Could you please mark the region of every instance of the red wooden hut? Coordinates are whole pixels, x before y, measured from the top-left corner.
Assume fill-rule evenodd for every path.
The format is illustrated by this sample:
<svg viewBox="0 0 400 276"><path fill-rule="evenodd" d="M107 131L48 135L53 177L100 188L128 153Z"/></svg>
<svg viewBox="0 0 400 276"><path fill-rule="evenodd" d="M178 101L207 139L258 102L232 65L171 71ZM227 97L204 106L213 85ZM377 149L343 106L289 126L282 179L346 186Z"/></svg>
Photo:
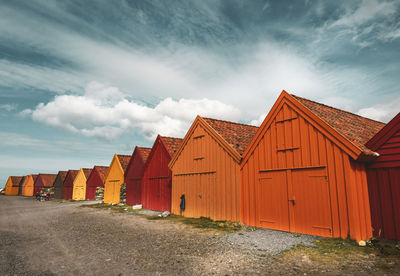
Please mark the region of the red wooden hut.
<svg viewBox="0 0 400 276"><path fill-rule="evenodd" d="M128 166L125 172L126 194L126 205L137 205L142 203L142 181L144 170L145 164L147 160L151 150L151 148L147 148L141 147L136 146L134 151L128 164Z"/></svg>
<svg viewBox="0 0 400 276"><path fill-rule="evenodd" d="M79 170L68 170L68 171L63 184L63 199L72 199L73 188L73 184L75 179L79 172Z"/></svg>
<svg viewBox="0 0 400 276"><path fill-rule="evenodd" d="M171 211L171 197L172 175L168 165L183 139L178 138L166 137L158 135L152 148L146 163L143 176L142 197L142 204L144 208L161 211Z"/></svg>
<svg viewBox="0 0 400 276"><path fill-rule="evenodd" d="M41 192L41 189L44 187L52 187L57 176L56 174L39 174L34 183L34 195L35 195Z"/></svg>
<svg viewBox="0 0 400 276"><path fill-rule="evenodd" d="M368 167L367 173L371 210L371 216L374 236L400 240L400 112L366 144L368 148L380 154L375 161Z"/></svg>
<svg viewBox="0 0 400 276"><path fill-rule="evenodd" d="M344 111L289 94L284 90L270 111L243 155L241 166L241 221L248 225L273 229L321 236L346 238L349 236L357 241L371 238L372 232L365 161L375 158L376 154L365 147L365 143L382 128L385 124Z"/></svg>
<svg viewBox="0 0 400 276"><path fill-rule="evenodd" d="M99 187L104 187L104 183L107 172L109 167L107 166L94 166L94 167L89 176L87 180L86 187L86 199L90 200L94 200L96 196L96 188Z"/></svg>
<svg viewBox="0 0 400 276"><path fill-rule="evenodd" d="M54 189L54 193L53 197L57 199L62 199L63 197L63 185L65 178L67 174L67 171L59 171L56 178L55 179L53 185Z"/></svg>

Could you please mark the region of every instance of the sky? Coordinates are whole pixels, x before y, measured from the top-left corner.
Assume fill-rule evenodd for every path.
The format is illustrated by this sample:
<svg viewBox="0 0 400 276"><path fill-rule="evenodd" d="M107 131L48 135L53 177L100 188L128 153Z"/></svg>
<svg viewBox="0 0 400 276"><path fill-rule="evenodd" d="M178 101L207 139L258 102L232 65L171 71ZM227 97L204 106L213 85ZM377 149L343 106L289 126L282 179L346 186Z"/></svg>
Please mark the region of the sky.
<svg viewBox="0 0 400 276"><path fill-rule="evenodd" d="M37 173L56 173L60 170L76 169L110 164L114 153L131 154L136 145L151 147L157 134L182 138L197 115L256 125L260 124L282 90L377 120L387 122L400 111L400 1L380 0L340 1L193 0L148 1L96 0L36 1L0 0L0 186L4 186L9 175L23 175Z"/></svg>

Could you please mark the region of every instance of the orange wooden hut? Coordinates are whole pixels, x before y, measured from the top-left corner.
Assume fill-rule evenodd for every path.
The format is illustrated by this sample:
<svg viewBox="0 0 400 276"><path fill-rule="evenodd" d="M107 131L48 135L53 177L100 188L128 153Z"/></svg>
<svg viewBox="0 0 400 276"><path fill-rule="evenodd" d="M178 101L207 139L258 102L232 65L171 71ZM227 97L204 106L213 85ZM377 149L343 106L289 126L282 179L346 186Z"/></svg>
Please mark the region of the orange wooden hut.
<svg viewBox="0 0 400 276"><path fill-rule="evenodd" d="M25 180L28 176L27 174L27 176L23 176L20 181L18 185L19 186L18 191L18 195L21 196L22 196L22 186Z"/></svg>
<svg viewBox="0 0 400 276"><path fill-rule="evenodd" d="M171 211L171 199L172 173L168 167L168 164L171 160L183 139L180 138L168 137L158 135L154 143L146 163L145 166L142 183L143 183L142 190L142 202L143 208L161 211Z"/></svg>
<svg viewBox="0 0 400 276"><path fill-rule="evenodd" d="M368 148L380 154L375 161L368 167L367 175L371 209L371 216L374 236L400 240L400 112L366 144Z"/></svg>
<svg viewBox="0 0 400 276"><path fill-rule="evenodd" d="M35 195L41 192L41 189L45 187L52 187L53 183L57 176L56 174L39 174L34 183L34 189L33 191L34 195Z"/></svg>
<svg viewBox="0 0 400 276"><path fill-rule="evenodd" d="M112 160L108 171L105 179L104 188L104 203L111 204L116 204L120 203L121 186L124 182L124 174L128 164L131 157L130 155L125 155L115 154Z"/></svg>
<svg viewBox="0 0 400 276"><path fill-rule="evenodd" d="M90 200L94 200L96 197L96 191L97 187L104 187L104 183L107 172L109 168L110 167L104 166L94 166L94 167L90 175L87 179L86 190L86 199Z"/></svg>
<svg viewBox="0 0 400 276"><path fill-rule="evenodd" d="M36 180L38 175L29 175L24 177L23 182L21 186L21 195L24 196L33 196L34 187L34 183Z"/></svg>
<svg viewBox="0 0 400 276"><path fill-rule="evenodd" d="M54 193L53 197L57 199L62 199L63 197L63 187L64 181L66 177L67 173L67 171L59 171L55 180L54 181L53 185L54 189Z"/></svg>
<svg viewBox="0 0 400 276"><path fill-rule="evenodd" d="M244 153L241 165L241 221L248 225L286 231L330 237L352 238L356 240L363 240L372 237L369 200L366 174L365 161L375 158L376 154L366 148L364 144L385 125L373 120L289 94L283 91L260 127L249 146Z"/></svg>
<svg viewBox="0 0 400 276"><path fill-rule="evenodd" d="M141 147L136 146L130 160L125 172L126 194L126 205L137 205L142 203L142 179L143 177L145 164L147 160L151 150L151 148L147 148Z"/></svg>
<svg viewBox="0 0 400 276"><path fill-rule="evenodd" d="M216 220L240 221L239 189L240 185L239 168L242 154L257 131L258 127L197 116L169 165L172 172L172 198L171 209L172 213L190 217L206 217ZM185 209L181 210L180 205L184 195L185 201Z"/></svg>
<svg viewBox="0 0 400 276"><path fill-rule="evenodd" d="M18 195L19 189L19 184L22 178L22 176L9 176L7 183L6 181L5 190L5 194L8 195Z"/></svg>

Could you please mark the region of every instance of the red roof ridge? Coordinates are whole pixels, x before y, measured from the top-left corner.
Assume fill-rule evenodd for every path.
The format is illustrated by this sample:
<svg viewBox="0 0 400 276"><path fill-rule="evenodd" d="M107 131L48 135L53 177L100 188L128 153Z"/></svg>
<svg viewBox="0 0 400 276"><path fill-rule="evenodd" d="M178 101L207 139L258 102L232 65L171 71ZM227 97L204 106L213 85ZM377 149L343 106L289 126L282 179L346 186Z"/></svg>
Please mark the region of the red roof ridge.
<svg viewBox="0 0 400 276"><path fill-rule="evenodd" d="M376 120L366 117L356 114L346 110L334 107L326 104L311 100L307 98L301 97L293 94L289 94L292 96L296 98L299 98L313 103L327 107L333 109L350 114L351 115L356 116L360 118L367 119L373 121L377 123L386 124L380 121Z"/></svg>

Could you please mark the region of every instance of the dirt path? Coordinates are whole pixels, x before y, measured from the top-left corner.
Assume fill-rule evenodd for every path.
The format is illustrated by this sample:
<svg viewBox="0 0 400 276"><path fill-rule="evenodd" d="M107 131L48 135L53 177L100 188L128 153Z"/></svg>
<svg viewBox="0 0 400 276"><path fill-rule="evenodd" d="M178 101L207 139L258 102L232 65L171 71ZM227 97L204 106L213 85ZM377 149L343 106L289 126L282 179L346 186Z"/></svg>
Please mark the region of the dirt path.
<svg viewBox="0 0 400 276"><path fill-rule="evenodd" d="M380 274L380 267L371 262L377 260L374 256L348 263L340 261L336 264L313 262L306 256L307 252L301 251L297 253L275 256L260 254L253 250L249 250L232 243L232 239L215 232L201 230L166 220L149 220L140 216L115 213L105 210L78 207L83 203L71 202L67 203L47 202L38 202L30 198L11 196L0 196L0 270L2 275L150 275L158 274L169 275L187 275L214 274L221 275L244 274L319 274L323 271L329 274L341 274L345 273L356 274ZM396 260L391 267L385 267L385 274L396 274L400 267ZM241 235L237 233L232 236L235 240L240 239ZM359 267L364 263L370 267ZM244 234L248 240L248 235Z"/></svg>

